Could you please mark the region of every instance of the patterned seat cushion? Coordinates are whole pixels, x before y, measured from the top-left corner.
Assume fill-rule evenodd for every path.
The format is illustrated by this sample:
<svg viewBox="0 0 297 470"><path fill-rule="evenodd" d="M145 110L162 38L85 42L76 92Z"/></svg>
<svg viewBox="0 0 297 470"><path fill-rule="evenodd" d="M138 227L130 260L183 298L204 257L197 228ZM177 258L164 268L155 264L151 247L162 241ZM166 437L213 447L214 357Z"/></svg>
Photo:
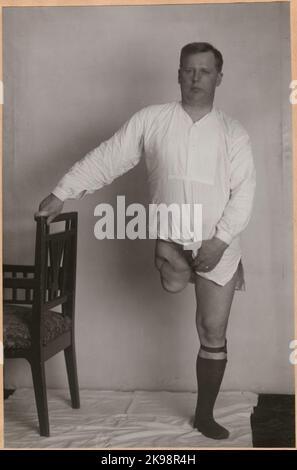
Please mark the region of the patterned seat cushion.
<svg viewBox="0 0 297 470"><path fill-rule="evenodd" d="M30 328L32 321L32 309L29 307L25 307L17 305L12 305L11 304L3 306L3 318L4 322L3 329L4 347L6 350L27 349L31 348L31 337ZM63 333L71 329L71 319L57 312L50 310L44 314L44 339L43 344L45 345L56 338Z"/></svg>

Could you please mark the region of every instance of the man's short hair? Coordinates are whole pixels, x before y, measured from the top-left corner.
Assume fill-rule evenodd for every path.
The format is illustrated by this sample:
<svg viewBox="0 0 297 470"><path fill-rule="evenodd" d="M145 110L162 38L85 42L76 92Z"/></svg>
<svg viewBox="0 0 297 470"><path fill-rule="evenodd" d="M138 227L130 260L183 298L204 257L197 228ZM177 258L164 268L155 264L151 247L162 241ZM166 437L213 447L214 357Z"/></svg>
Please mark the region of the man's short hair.
<svg viewBox="0 0 297 470"><path fill-rule="evenodd" d="M180 58L180 68L182 67L183 61L185 58L193 54L210 51L214 54L216 65L217 71L220 72L222 71L223 63L223 57L220 51L218 50L213 46L209 43L205 42L195 42L187 44L181 49Z"/></svg>

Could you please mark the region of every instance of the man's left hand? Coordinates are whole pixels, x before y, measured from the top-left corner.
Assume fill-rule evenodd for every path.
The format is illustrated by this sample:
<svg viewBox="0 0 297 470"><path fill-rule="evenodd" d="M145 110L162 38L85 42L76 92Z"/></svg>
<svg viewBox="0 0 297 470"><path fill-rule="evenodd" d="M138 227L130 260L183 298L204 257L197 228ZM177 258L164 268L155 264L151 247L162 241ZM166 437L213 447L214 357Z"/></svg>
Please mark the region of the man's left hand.
<svg viewBox="0 0 297 470"><path fill-rule="evenodd" d="M198 253L191 266L197 271L206 272L213 270L220 260L225 250L228 246L228 244L218 238L214 237L211 239L202 241L202 245L198 251Z"/></svg>

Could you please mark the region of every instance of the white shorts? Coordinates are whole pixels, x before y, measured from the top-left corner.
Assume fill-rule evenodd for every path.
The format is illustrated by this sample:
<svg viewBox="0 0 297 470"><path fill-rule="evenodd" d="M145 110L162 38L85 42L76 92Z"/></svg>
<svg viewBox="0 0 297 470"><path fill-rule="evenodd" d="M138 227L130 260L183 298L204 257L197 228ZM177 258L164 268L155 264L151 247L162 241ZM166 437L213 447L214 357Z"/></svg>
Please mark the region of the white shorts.
<svg viewBox="0 0 297 470"><path fill-rule="evenodd" d="M223 256L219 262L212 271L204 272L196 271L196 274L206 279L211 280L216 283L223 286L230 281L237 269L238 269L238 277L236 285L236 290L245 290L245 286L244 271L241 259L241 252L240 241L239 237L236 237L224 252ZM201 243L197 241L197 244L185 245L183 247L184 250L192 250L192 257L195 258Z"/></svg>

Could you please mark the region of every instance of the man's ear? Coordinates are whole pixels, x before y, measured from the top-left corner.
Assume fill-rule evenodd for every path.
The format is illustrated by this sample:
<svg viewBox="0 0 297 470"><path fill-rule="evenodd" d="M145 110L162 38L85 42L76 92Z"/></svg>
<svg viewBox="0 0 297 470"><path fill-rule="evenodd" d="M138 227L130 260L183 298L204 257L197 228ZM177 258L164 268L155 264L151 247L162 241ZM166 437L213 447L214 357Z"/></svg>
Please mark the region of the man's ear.
<svg viewBox="0 0 297 470"><path fill-rule="evenodd" d="M219 72L217 76L216 86L218 87L221 83L223 78L223 73L221 72Z"/></svg>

